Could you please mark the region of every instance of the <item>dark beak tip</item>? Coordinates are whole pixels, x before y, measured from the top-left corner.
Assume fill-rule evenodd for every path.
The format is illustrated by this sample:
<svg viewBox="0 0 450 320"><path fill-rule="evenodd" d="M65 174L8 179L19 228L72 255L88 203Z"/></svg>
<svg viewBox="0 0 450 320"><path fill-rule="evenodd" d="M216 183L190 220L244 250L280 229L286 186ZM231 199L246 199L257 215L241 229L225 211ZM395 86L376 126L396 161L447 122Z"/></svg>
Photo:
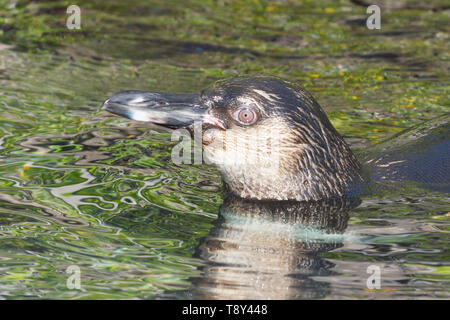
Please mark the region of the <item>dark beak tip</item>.
<svg viewBox="0 0 450 320"><path fill-rule="evenodd" d="M167 94L137 91L122 91L114 94L104 101L100 109L119 116L138 121L150 122L170 128L174 128L187 127L196 121L201 121L206 109L204 108L196 108L199 96L196 94Z"/></svg>

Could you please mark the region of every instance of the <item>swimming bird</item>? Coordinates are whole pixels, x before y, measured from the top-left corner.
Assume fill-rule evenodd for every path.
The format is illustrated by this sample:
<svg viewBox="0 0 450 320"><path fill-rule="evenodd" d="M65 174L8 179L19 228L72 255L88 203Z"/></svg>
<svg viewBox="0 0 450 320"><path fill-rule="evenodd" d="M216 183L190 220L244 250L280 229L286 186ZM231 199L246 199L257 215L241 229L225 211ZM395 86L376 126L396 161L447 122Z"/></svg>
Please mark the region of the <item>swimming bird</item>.
<svg viewBox="0 0 450 320"><path fill-rule="evenodd" d="M450 155L448 114L437 119L430 125L405 133L400 143L388 142L388 146L381 144L380 148L367 152L359 161L348 145L330 122L322 108L308 91L300 85L273 77L259 76L255 77L242 77L220 81L199 93L173 94L138 91L122 91L113 95L104 102L102 108L114 114L138 121L147 121L174 129L186 127L193 136L196 132L196 126L201 128L201 142L206 162L216 165L223 178L225 190L244 199L314 201L358 195L372 182L382 182L409 180L435 184L445 191L449 190ZM417 131L420 131L421 140L417 140ZM428 153L416 154L428 148ZM426 137L431 131L431 138Z"/></svg>

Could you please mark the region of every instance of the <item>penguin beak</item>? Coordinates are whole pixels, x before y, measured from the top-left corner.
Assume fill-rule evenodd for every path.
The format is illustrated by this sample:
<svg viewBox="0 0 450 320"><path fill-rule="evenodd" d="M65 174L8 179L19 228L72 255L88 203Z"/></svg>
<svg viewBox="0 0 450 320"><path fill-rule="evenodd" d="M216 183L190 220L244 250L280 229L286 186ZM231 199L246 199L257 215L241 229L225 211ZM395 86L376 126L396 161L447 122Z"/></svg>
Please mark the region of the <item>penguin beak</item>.
<svg viewBox="0 0 450 320"><path fill-rule="evenodd" d="M117 115L134 120L150 122L174 129L179 128L188 127L194 124L195 121L225 130L226 126L223 121L211 115L208 108L201 102L200 94L173 94L157 93L132 90L134 91L122 91L114 94L102 104L102 109Z"/></svg>

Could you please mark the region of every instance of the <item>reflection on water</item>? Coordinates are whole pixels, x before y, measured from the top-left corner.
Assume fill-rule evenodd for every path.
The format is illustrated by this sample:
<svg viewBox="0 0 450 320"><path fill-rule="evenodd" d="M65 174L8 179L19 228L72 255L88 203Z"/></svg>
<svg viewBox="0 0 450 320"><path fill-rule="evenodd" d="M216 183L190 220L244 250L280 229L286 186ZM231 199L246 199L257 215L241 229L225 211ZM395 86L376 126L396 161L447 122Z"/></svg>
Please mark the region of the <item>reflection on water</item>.
<svg viewBox="0 0 450 320"><path fill-rule="evenodd" d="M124 89L176 92L197 92L222 77L268 73L304 84L324 107L337 129L358 149L448 110L448 78L446 53L448 32L442 29L449 17L444 12L424 10L391 11L380 33L371 33L360 23L365 17L364 8L331 1L297 2L232 1L233 5L220 2L188 1L182 6L166 1L106 1L79 1L87 10L82 33L64 33L59 26L65 14L65 3L40 1L38 6L24 2L3 12L9 25L0 24L0 42L0 299L60 298L64 299L103 298L127 299L204 298L340 299L345 298L450 298L448 278L450 273L448 262L449 193L407 185L394 186L363 197L358 207L354 201L275 205L222 198L220 177L214 168L204 165L174 165L169 159L173 144L167 130L107 116L97 111L105 97ZM366 291L367 266L380 266L382 291ZM81 290L68 289L66 268L76 264L81 269ZM31 11L33 26L26 27Z"/></svg>
<svg viewBox="0 0 450 320"><path fill-rule="evenodd" d="M314 276L331 276L334 264L322 258L320 254L343 246L344 241L351 236L344 233L349 219L348 211L359 203L356 199L344 199L316 202L251 202L229 196L223 204L215 227L199 247L199 254L207 263L202 269L203 277L197 282L197 290L204 299L314 299L326 297L331 291L327 282L314 280Z"/></svg>

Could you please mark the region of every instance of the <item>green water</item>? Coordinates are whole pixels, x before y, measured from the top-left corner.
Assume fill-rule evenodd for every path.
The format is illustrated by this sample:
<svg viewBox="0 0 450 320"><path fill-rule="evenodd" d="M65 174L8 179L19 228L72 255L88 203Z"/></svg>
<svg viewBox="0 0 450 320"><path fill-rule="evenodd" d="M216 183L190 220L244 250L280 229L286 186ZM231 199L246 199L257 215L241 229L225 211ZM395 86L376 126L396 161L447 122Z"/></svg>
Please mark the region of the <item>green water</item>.
<svg viewBox="0 0 450 320"><path fill-rule="evenodd" d="M215 297L270 298L449 298L449 194L414 188L405 188L364 197L360 205L350 211L347 226L332 238L335 245L313 251L315 258L308 260L326 266L319 268L291 268L282 274L266 267L282 260L250 267L250 272L265 284L264 275L278 275L278 287L269 291L245 286L245 266L229 261L229 268L218 267L201 253L213 240L244 247L262 245L259 241L243 242L249 234L263 235L281 229L276 237L299 246L309 241L297 234L314 232L273 222L242 221L228 211L218 220L219 208L223 201L220 178L215 168L204 165L175 165L169 160L173 143L167 130L110 116L98 111L102 101L116 91L127 89L174 92L195 92L217 80L238 75L271 74L301 83L317 98L338 130L355 149L360 149L449 110L449 11L440 9L446 1L425 2L435 10L424 8L420 1L382 2L382 30L368 30L365 26L365 8L348 1L77 1L82 10L81 30L65 29L67 1L0 1L0 299L44 298L83 299L87 298L148 299ZM366 289L366 267L373 264L382 269L382 290L372 291ZM81 272L81 289L68 289L66 268L77 265ZM302 285L286 279L303 279ZM273 292L288 292L282 297Z"/></svg>

